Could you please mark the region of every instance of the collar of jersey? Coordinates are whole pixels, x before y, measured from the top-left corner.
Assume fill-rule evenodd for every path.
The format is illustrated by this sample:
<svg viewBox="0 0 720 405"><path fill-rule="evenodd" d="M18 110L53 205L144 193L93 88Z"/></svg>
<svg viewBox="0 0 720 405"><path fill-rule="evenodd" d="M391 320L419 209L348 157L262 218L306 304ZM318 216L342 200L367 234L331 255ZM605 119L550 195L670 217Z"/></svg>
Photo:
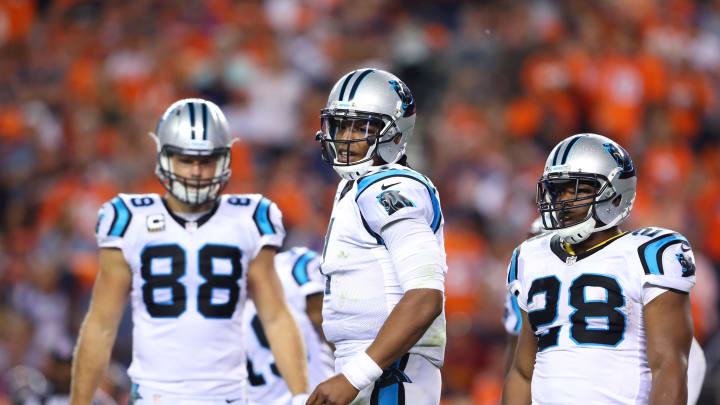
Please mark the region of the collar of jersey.
<svg viewBox="0 0 720 405"><path fill-rule="evenodd" d="M198 227L202 226L205 223L214 215L220 205L217 199L213 205L211 209L204 215L199 218L196 222ZM180 216L174 213L167 204L165 198L160 198L163 204L168 213L181 227L185 228L188 221Z"/></svg>
<svg viewBox="0 0 720 405"><path fill-rule="evenodd" d="M616 240L628 234L628 232L623 232L595 245L577 256L570 246L568 245L557 235L553 236L550 242L550 246L552 251L561 261L565 262L568 257L575 256L577 260L583 259L601 250Z"/></svg>

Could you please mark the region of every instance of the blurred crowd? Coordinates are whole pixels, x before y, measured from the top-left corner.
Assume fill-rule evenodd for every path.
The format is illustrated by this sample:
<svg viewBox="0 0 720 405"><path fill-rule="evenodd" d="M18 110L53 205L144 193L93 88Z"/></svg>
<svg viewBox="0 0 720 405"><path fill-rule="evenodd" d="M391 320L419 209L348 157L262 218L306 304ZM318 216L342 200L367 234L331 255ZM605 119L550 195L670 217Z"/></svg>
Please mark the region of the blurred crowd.
<svg viewBox="0 0 720 405"><path fill-rule="evenodd" d="M164 109L178 98L197 96L213 100L225 111L235 137L229 193L260 192L279 204L288 232L285 248L303 245L321 251L338 176L322 162L314 134L319 128L319 112L333 83L345 72L360 67L379 67L395 73L409 85L417 103L418 118L409 152L409 164L427 174L439 188L446 223L448 343L443 388L445 404L498 404L502 384L504 331L501 322L505 271L512 249L523 240L535 215L535 186L552 145L575 132L596 132L617 140L630 152L639 174L638 197L626 230L652 225L678 230L692 242L697 261L698 282L691 295L696 335L707 352L709 373L703 398L711 398L720 387L716 366L720 358L718 330L718 272L720 268L720 1L658 0L508 0L498 1L426 0L206 0L202 1L2 0L0 4L0 375L0 404L22 403L21 397L67 395L72 348L98 269L94 233L97 208L118 193L164 192L154 175L156 146L148 136ZM126 314L102 388L110 402L126 403L129 384L124 371L131 357L131 325Z"/></svg>

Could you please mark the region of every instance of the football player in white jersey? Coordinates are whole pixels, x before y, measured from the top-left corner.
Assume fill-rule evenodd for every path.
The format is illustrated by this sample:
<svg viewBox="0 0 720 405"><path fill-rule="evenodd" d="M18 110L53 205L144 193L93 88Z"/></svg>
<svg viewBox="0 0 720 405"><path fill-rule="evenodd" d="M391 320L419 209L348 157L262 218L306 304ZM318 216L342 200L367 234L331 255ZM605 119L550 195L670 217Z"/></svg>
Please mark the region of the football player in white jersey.
<svg viewBox="0 0 720 405"><path fill-rule="evenodd" d="M226 119L216 104L200 99L183 99L172 104L163 115L153 136L158 146L157 175L168 192L165 196L120 194L100 208L96 233L100 249L100 272L96 280L91 304L80 332L74 361L71 400L72 405L89 404L108 361L123 310L129 296L132 306L133 328L133 357L128 373L133 382L131 404L223 404L246 401L246 365L242 319L243 307L248 296L254 301L271 346L276 355L278 368L299 404L307 397L308 384L305 351L299 329L285 302L281 284L274 269L275 251L282 245L285 234L280 212L275 204L258 194L220 195L230 176L229 164L231 140Z"/></svg>
<svg viewBox="0 0 720 405"><path fill-rule="evenodd" d="M515 352L522 324L522 315L515 295L508 293L506 297L504 311L502 320L507 333L506 357L505 366L506 373L509 371ZM688 395L687 405L695 405L701 392L705 376L706 366L706 361L704 352L698 341L693 337L688 360L688 371L687 375ZM538 217L531 225L527 237L530 238L546 232L542 225L542 218Z"/></svg>
<svg viewBox="0 0 720 405"><path fill-rule="evenodd" d="M317 253L306 248L295 248L275 255L275 268L282 284L286 299L303 335L307 350L310 390L334 374L332 353L321 332L322 314L321 316L324 281L319 269L320 258ZM247 365L249 381L248 393L250 405L290 405L292 396L287 385L278 372L273 355L269 348L267 337L261 324L252 301L248 301L244 309L243 324L247 335Z"/></svg>
<svg viewBox="0 0 720 405"><path fill-rule="evenodd" d="M415 123L415 103L408 87L391 73L375 69L360 69L348 73L336 83L321 114L322 130L317 133L324 159L342 178L337 190L322 257L321 270L326 277L323 307L323 329L326 337L335 347L335 369L338 374L318 386L309 397L308 404L439 404L441 383L440 368L443 362L446 339L444 309L444 279L447 271L443 239L443 222L437 191L428 178L406 166L405 149Z"/></svg>
<svg viewBox="0 0 720 405"><path fill-rule="evenodd" d="M621 231L618 226L630 213L635 197L637 176L631 158L619 144L603 136L592 134L580 134L565 139L551 151L538 185L537 202L543 221L543 227L551 232L525 241L514 251L508 271L508 289L515 295L522 314L522 327L514 361L506 379L503 394L503 404L656 404L685 405L687 401L687 366L693 331L689 294L695 283L695 266L690 244L684 236L670 230L654 227L628 232Z"/></svg>

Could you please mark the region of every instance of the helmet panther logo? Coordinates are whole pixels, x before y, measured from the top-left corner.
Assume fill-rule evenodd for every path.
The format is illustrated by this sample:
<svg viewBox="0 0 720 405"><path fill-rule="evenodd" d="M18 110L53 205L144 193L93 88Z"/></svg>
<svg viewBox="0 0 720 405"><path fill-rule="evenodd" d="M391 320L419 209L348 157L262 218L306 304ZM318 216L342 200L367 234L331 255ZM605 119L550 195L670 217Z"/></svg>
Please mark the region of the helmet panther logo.
<svg viewBox="0 0 720 405"><path fill-rule="evenodd" d="M409 89L403 82L396 80L390 80L389 83L398 95L402 103L403 112L403 117L407 117L413 115L415 112L415 108L414 99Z"/></svg>
<svg viewBox="0 0 720 405"><path fill-rule="evenodd" d="M618 148L615 144L608 142L602 144L608 153L612 156L616 163L618 167L621 167L622 169L620 176L621 179L631 177L635 175L635 171L633 163L626 151L620 147Z"/></svg>

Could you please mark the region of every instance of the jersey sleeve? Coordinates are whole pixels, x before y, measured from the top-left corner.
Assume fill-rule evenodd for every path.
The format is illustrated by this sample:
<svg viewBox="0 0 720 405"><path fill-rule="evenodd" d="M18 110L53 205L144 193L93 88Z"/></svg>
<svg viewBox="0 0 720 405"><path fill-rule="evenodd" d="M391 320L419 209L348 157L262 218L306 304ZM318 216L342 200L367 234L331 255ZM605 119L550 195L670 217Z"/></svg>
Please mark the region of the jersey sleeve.
<svg viewBox="0 0 720 405"><path fill-rule="evenodd" d="M418 178L395 176L384 178L371 184L358 192L356 199L363 221L371 234L378 237L384 227L391 223L402 219L411 218L424 219L435 233L440 225L441 215L439 202L434 188L417 174Z"/></svg>
<svg viewBox="0 0 720 405"><path fill-rule="evenodd" d="M304 297L323 292L324 288L324 284L323 277L319 269L321 260L317 252L308 250L296 259L293 265L292 272L293 277L298 285L300 292Z"/></svg>
<svg viewBox="0 0 720 405"><path fill-rule="evenodd" d="M644 272L643 287L644 304L648 303L659 294L657 288L673 290L683 293L689 293L696 281L694 256L690 244L684 236L673 232L656 237L638 247L638 255Z"/></svg>
<svg viewBox="0 0 720 405"><path fill-rule="evenodd" d="M505 298L505 302L503 315L503 319L502 319L506 332L511 335L517 336L520 332L522 324L522 318L516 297L512 294L508 293Z"/></svg>
<svg viewBox="0 0 720 405"><path fill-rule="evenodd" d="M519 308L527 312L527 292L523 291L522 278L523 273L521 253L522 244L514 250L508 267L507 282L506 286L510 294L516 298L516 302Z"/></svg>
<svg viewBox="0 0 720 405"><path fill-rule="evenodd" d="M132 219L132 213L123 199L118 196L107 202L102 205L98 212L98 217L95 232L98 245L101 248L121 248L123 239Z"/></svg>
<svg viewBox="0 0 720 405"><path fill-rule="evenodd" d="M260 236L256 251L254 252L253 257L257 255L262 248L268 246L278 248L282 247L286 233L282 221L282 213L275 203L264 197L262 197L257 204L253 216L254 221Z"/></svg>

